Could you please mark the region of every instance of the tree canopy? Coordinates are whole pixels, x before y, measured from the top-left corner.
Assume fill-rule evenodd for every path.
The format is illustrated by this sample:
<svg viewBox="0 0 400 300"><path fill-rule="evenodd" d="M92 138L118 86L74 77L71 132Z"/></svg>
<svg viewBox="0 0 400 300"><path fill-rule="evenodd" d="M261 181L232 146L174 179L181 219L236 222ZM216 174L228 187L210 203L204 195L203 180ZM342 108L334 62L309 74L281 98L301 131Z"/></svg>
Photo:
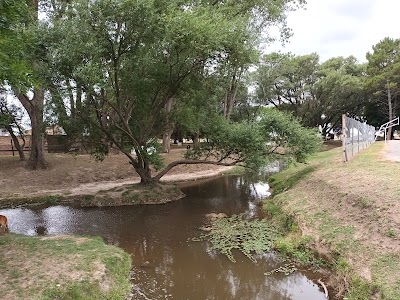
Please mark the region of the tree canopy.
<svg viewBox="0 0 400 300"><path fill-rule="evenodd" d="M53 88L52 97L56 104L53 108L61 107L64 116L78 114L89 139L96 145L93 149L96 153L107 153L110 142L124 153L144 182L153 182L150 166L161 167L158 154L147 150L157 145L156 140L170 124L172 115L180 116L181 123L197 132L204 119L197 114L202 111L210 117L211 105L217 104L205 93L201 96L198 89L192 85L207 86L203 81L217 74L224 74L221 70L235 66L242 68L251 61L250 57L256 52L260 32L272 24L281 24L285 29L285 12L304 1L211 1L173 1L165 2L148 0L136 1L99 0L95 1L82 0L73 2L65 8L63 18L54 18L47 37L49 42L47 59L51 64L48 79ZM174 110L164 108L169 102L174 104ZM190 121L198 124L189 127ZM64 101L69 93L70 101ZM188 109L197 105L198 109Z"/></svg>
<svg viewBox="0 0 400 300"><path fill-rule="evenodd" d="M256 103L272 105L281 110L289 111L299 118L304 126L311 127L322 126L323 136L340 122L342 113L354 116L361 116L365 105L365 66L361 64L352 56L346 58L340 57L332 58L323 63L319 63L319 58L317 54L302 55L298 56L291 54L274 53L264 56L260 66L253 74L256 90Z"/></svg>
<svg viewBox="0 0 400 300"><path fill-rule="evenodd" d="M400 78L400 39L392 39L387 37L382 40L373 46L373 52L367 52L367 71L368 79L366 83L368 91L370 95L371 102L368 107L367 113L371 119L375 119L377 113L382 116L377 118L381 120L380 124L390 121L399 113L399 106L400 88L399 84ZM388 136L391 136L391 130L390 128Z"/></svg>

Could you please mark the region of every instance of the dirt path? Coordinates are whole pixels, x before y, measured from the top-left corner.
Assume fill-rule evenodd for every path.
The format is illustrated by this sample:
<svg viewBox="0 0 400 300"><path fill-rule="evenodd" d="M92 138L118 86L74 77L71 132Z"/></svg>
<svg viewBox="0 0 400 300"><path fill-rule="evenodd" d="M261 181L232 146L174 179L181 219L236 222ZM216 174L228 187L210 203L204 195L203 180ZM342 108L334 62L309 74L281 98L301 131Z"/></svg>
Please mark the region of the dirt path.
<svg viewBox="0 0 400 300"><path fill-rule="evenodd" d="M41 195L45 194L52 195L67 195L71 196L88 195L93 195L101 191L109 190L114 188L140 183L140 178L135 178L133 179L122 180L106 181L100 181L89 183L81 184L78 186L73 188L52 190L44 190L37 192L37 195ZM163 182L177 182L193 180L201 179L206 178L213 177L228 171L234 167L218 167L217 169L213 169L201 171L166 175L160 180Z"/></svg>
<svg viewBox="0 0 400 300"><path fill-rule="evenodd" d="M16 157L0 155L0 199L8 199L32 197L46 195L68 195L72 196L83 195L93 195L100 191L108 190L126 185L138 183L140 179L128 162L127 158L123 155L111 155L101 162L96 161L88 155L80 155L76 156L68 154L46 154L46 160L50 163L50 168L46 170L28 171L25 167L25 162L20 162ZM162 178L162 182L172 182L193 180L215 176L232 168L212 165L178 165ZM166 163L181 159L186 149L173 149L169 154L163 154Z"/></svg>
<svg viewBox="0 0 400 300"><path fill-rule="evenodd" d="M392 161L399 161L400 163L400 140L388 140L385 145L384 150L384 155L385 159Z"/></svg>

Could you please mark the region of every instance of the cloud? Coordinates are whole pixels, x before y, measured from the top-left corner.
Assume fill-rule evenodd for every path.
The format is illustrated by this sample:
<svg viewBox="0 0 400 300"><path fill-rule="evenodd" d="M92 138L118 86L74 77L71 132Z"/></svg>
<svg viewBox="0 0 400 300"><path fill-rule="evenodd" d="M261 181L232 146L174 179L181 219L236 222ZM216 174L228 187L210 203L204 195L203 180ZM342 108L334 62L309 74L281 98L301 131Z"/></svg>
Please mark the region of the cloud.
<svg viewBox="0 0 400 300"><path fill-rule="evenodd" d="M349 17L355 19L364 20L370 17L373 13L373 11L376 0L355 0L351 1L345 0L341 0L328 4L336 15Z"/></svg>
<svg viewBox="0 0 400 300"><path fill-rule="evenodd" d="M341 30L336 30L331 32L327 32L325 35L324 34L320 40L320 41L325 44L325 43L334 44L342 42L353 41L358 37L358 33L354 30L340 29Z"/></svg>
<svg viewBox="0 0 400 300"><path fill-rule="evenodd" d="M293 11L288 13L288 25L293 29L293 35L289 42L283 47L278 43L270 45L267 49L268 52L276 51L289 52L300 55L307 54L314 52L318 53L322 61L338 56L342 56L346 57L352 55L356 57L360 62L366 62L365 56L367 52L372 50L372 46L384 38L388 36L392 38L400 38L400 17L397 15L400 10L400 1L387 0L308 0L306 6L306 10Z"/></svg>

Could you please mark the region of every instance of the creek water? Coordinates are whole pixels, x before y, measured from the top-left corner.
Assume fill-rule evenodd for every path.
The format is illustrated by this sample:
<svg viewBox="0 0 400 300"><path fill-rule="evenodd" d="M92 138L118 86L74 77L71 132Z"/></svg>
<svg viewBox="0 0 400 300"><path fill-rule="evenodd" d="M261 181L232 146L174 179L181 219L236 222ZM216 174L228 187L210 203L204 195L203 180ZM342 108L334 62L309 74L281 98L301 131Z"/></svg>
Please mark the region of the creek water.
<svg viewBox="0 0 400 300"><path fill-rule="evenodd" d="M3 209L0 213L8 216L10 232L28 235L79 234L100 235L108 242L121 247L132 256L132 267L133 299L189 299L200 300L255 299L286 300L290 299L303 300L320 300L325 299L324 295L314 283L309 279L312 274L305 274L298 271L286 276L280 272L266 277L265 273L275 269L284 264L278 257L271 253L256 256L256 264L239 252L234 252L235 263L231 262L228 258L211 250L207 242L195 242L190 239L201 234L200 228L205 222L205 214L213 212L223 212L228 215L242 213L250 217L260 216L259 198L268 196L268 185L260 181L249 180L245 177L231 176L224 176L213 179L182 184L181 187L186 197L178 201L162 205L150 205L98 208L84 208L69 206L58 206L27 208Z"/></svg>

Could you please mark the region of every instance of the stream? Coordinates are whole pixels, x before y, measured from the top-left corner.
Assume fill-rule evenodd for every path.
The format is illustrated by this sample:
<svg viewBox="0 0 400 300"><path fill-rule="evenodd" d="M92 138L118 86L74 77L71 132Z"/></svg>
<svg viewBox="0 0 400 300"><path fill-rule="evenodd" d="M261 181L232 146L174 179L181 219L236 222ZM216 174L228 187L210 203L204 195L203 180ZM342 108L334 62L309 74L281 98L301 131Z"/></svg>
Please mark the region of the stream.
<svg viewBox="0 0 400 300"><path fill-rule="evenodd" d="M134 288L134 299L173 299L216 300L241 299L248 300L257 299L280 300L325 300L324 293L309 278L318 279L312 273L306 274L298 271L286 276L280 273L275 273L269 276L263 274L285 264L273 252L255 256L257 263L251 261L240 252L234 252L236 263L231 262L228 258L212 250L206 242L194 242L190 239L201 234L200 228L205 222L205 215L212 212L223 212L229 215L243 213L249 217L258 217L262 215L258 200L269 195L269 186L261 181L253 181L241 176L222 176L216 178L181 184L181 189L187 195L183 199L163 205L144 205L117 207L87 208L68 206L58 206L27 208L3 209L0 213L8 217L10 232L28 235L79 234L100 235L108 242L122 248L132 256L132 281Z"/></svg>

